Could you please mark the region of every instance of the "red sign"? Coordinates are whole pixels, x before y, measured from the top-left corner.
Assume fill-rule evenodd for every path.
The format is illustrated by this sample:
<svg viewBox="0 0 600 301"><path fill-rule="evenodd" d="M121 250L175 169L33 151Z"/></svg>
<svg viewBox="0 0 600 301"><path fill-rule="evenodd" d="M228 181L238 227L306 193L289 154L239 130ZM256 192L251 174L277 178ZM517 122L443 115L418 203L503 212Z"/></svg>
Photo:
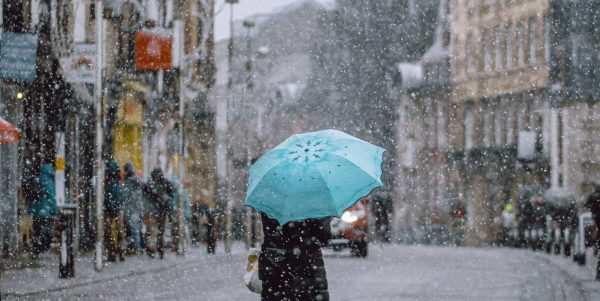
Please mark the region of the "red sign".
<svg viewBox="0 0 600 301"><path fill-rule="evenodd" d="M172 68L172 40L171 36L149 31L137 31L135 38L135 62L136 70L141 71L168 70Z"/></svg>
<svg viewBox="0 0 600 301"><path fill-rule="evenodd" d="M0 119L0 144L12 144L17 143L19 142L20 134L18 129L11 124L9 123L5 120L1 118Z"/></svg>

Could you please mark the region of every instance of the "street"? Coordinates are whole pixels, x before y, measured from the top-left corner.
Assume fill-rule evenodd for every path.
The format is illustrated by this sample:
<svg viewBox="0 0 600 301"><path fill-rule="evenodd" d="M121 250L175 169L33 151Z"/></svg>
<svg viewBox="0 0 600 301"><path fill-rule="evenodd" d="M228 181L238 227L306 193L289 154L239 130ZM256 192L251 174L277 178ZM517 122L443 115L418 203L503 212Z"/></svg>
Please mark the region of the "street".
<svg viewBox="0 0 600 301"><path fill-rule="evenodd" d="M351 257L348 251L335 252L325 249L325 260L328 276L331 300L594 300L600 290L591 273L585 268L579 267L566 258L523 250L500 248L463 248L397 245L378 245L372 244L367 259ZM208 256L198 249L191 249L190 254L183 259L170 254L167 259L177 263L116 277L109 280L93 281L46 293L26 295L4 295L3 300L209 300L259 300L259 297L246 289L242 280L245 252L240 244L229 257L220 252L213 256ZM584 279L573 277L569 269L581 274ZM593 291L594 295L586 295L585 289Z"/></svg>

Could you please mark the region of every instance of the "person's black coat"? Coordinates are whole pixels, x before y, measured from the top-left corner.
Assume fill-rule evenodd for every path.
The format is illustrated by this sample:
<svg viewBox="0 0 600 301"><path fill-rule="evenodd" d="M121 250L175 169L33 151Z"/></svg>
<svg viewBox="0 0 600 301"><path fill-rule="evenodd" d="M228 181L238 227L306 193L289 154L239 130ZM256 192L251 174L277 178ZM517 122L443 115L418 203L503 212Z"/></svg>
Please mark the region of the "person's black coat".
<svg viewBox="0 0 600 301"><path fill-rule="evenodd" d="M330 218L310 219L294 222L289 222L282 226L275 220L262 213L262 219L264 238L259 259L259 277L262 281L263 290L260 298L264 301L275 300L279 301L284 300L288 301L305 300L329 300L328 286L321 247L325 245L331 237Z"/></svg>
<svg viewBox="0 0 600 301"><path fill-rule="evenodd" d="M171 183L163 176L161 170L153 170L152 173L151 178L148 182L144 187L144 194L149 203L153 206L154 211L154 215L158 217L165 217L170 211L170 204L173 197L175 193L175 189Z"/></svg>
<svg viewBox="0 0 600 301"><path fill-rule="evenodd" d="M591 211L593 218L596 224L600 226L600 190L596 189L593 193L589 195L585 202L585 206Z"/></svg>

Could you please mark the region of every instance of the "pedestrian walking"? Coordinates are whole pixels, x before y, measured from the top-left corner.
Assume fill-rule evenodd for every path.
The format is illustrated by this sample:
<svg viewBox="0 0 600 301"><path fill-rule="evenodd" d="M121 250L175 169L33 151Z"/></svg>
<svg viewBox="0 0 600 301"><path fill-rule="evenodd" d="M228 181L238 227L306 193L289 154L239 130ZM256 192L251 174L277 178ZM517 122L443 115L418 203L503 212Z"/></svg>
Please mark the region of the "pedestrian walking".
<svg viewBox="0 0 600 301"><path fill-rule="evenodd" d="M596 227L596 240L594 243L594 250L596 254L600 246L600 234L599 236L600 230L600 186L597 186L593 192L589 195L585 202L585 206L591 211L593 220L594 220ZM596 280L600 280L600 257L597 263Z"/></svg>
<svg viewBox="0 0 600 301"><path fill-rule="evenodd" d="M126 242L123 219L123 206L124 204L123 189L121 182L119 163L114 160L110 160L106 165L105 180L104 210L105 220L105 236L107 251L107 261L115 262L117 255L120 261L124 261L124 251Z"/></svg>
<svg viewBox="0 0 600 301"><path fill-rule="evenodd" d="M508 245L512 243L510 236L512 232L516 227L516 215L513 208L512 204L506 204L502 212L500 217L501 225L501 232L499 233L499 237L498 242L502 245Z"/></svg>
<svg viewBox="0 0 600 301"><path fill-rule="evenodd" d="M47 163L42 165L39 177L32 179L29 183L26 197L29 203L28 212L32 219L33 237L33 243L32 254L35 259L41 254L49 250L52 239L54 235L55 223L58 212L55 189L54 174L54 167Z"/></svg>
<svg viewBox="0 0 600 301"><path fill-rule="evenodd" d="M139 177L136 174L132 163L129 162L124 165L124 187L123 191L124 199L124 212L127 229L128 250L132 253L139 254L142 249L142 220L145 209L145 203L142 190L143 184Z"/></svg>
<svg viewBox="0 0 600 301"><path fill-rule="evenodd" d="M205 222L206 229L206 233L207 253L214 254L216 249L216 240L217 218L217 213L215 209L209 206L206 210L206 224Z"/></svg>
<svg viewBox="0 0 600 301"><path fill-rule="evenodd" d="M200 195L192 206L191 211L191 240L192 246L198 246L199 242L206 242L206 234L207 232L205 228L207 223L207 215L208 205Z"/></svg>
<svg viewBox="0 0 600 301"><path fill-rule="evenodd" d="M175 190L173 186L164 176L160 168L154 168L151 173L151 177L144 189L147 200L152 207L151 210L156 226L153 230L155 231L157 241L155 250L147 249L148 255L154 258L154 252L158 251L160 259L164 258L164 237L166 221L170 212L171 212L172 200L174 196Z"/></svg>
<svg viewBox="0 0 600 301"><path fill-rule="evenodd" d="M321 249L331 238L330 220L333 215L338 217L362 198L368 195L376 188L381 186L381 170L384 149L371 144L342 132L333 129L316 132L294 135L264 155L251 167L247 193L243 204L252 207L261 213L264 237L258 267L259 278L262 282L261 296L262 300L329 300L327 278Z"/></svg>
<svg viewBox="0 0 600 301"><path fill-rule="evenodd" d="M261 213L264 237L264 241L261 247L261 254L259 258L259 277L262 282L262 290L261 297L263 301L287 300L291 301L310 300L329 300L328 285L321 248L331 239L331 233L330 218L314 219L308 219L300 221L292 221L280 226L277 220L269 218L266 214Z"/></svg>

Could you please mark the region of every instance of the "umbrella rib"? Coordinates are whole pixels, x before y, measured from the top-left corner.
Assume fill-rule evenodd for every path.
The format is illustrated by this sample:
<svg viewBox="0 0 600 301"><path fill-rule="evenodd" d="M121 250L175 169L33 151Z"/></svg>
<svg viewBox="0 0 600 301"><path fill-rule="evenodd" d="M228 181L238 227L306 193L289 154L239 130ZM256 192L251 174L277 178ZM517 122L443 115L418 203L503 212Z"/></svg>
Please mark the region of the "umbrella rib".
<svg viewBox="0 0 600 301"><path fill-rule="evenodd" d="M321 166L317 165L317 169L321 175L321 177L325 183L326 184L325 187L332 201L333 200L335 199L329 187L329 184L325 175L321 169ZM336 212L337 214L337 208L333 208ZM334 206L336 205L332 202L334 205Z"/></svg>
<svg viewBox="0 0 600 301"><path fill-rule="evenodd" d="M351 207L363 197L367 196L374 188L375 187L373 186L378 187L383 185L380 179L373 178L371 175L363 171L362 169L358 168L359 171L366 175L374 181L370 183L361 188L361 190L357 191L353 194L353 198L354 198L358 195L359 197L354 200L353 201L352 205L347 207L340 211L336 207L335 209L338 216L345 210ZM331 156L334 156L350 163L353 164L351 161L341 156L334 154L330 153ZM363 195L359 195L362 194L362 189L364 189L365 188L369 188L369 192L368 190L367 193ZM319 173L320 171L324 179L326 178L319 167ZM373 185L376 184L378 185Z"/></svg>
<svg viewBox="0 0 600 301"><path fill-rule="evenodd" d="M255 187L259 185L265 178L266 175L270 173L273 169L277 168L280 165L284 163L286 163L286 161L282 161L275 164L273 165L265 172L264 173L258 182L253 186ZM249 187L250 182L249 180L247 188L247 193L246 200L247 200L250 193L250 185Z"/></svg>
<svg viewBox="0 0 600 301"><path fill-rule="evenodd" d="M381 183L381 180L377 178L375 178L366 172L363 171L359 166L355 164L351 161L347 159L340 155L333 153L329 153L330 156L334 156L343 160L355 166L365 174L367 175L374 180L380 183Z"/></svg>

